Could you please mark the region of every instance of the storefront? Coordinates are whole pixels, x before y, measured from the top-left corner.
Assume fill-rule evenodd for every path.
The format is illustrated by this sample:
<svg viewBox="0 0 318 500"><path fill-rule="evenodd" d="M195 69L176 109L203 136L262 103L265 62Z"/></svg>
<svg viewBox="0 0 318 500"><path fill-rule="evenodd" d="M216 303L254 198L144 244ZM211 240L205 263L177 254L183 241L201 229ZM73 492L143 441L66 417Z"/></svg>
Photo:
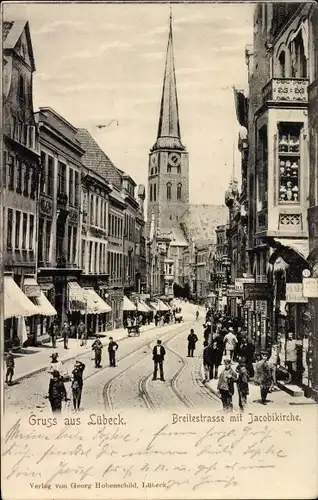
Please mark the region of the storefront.
<svg viewBox="0 0 318 500"><path fill-rule="evenodd" d="M76 281L68 283L68 311L69 315L68 318L72 325L77 326L81 320L85 323L88 334L92 335L104 332L107 330L107 325L109 321L109 317L112 311L111 307L99 296L93 288L86 287L82 288Z"/></svg>

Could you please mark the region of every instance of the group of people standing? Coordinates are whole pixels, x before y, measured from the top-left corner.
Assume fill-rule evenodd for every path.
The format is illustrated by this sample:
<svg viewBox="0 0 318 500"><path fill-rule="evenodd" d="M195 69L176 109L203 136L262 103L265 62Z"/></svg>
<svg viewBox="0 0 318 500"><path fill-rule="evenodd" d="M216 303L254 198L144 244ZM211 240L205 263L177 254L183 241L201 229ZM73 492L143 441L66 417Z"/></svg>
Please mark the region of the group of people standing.
<svg viewBox="0 0 318 500"><path fill-rule="evenodd" d="M260 386L261 400L261 404L266 404L268 393L276 386L275 371L275 367L270 361L270 353L265 350L261 352L261 358L255 365L254 370L255 352L255 346L241 327L235 325L235 330L231 323L228 319L225 321L220 318L212 318L211 313L206 316L206 322L204 326L204 340L203 359L205 383L212 379L218 379L217 389L220 395L224 411L233 411L233 404L232 400L236 386L238 391L239 407L242 412L246 406L250 380L254 380L255 384ZM224 367L219 376L219 369L223 361ZM237 362L236 368L233 368L233 362Z"/></svg>
<svg viewBox="0 0 318 500"><path fill-rule="evenodd" d="M80 340L82 346L87 346L87 341L88 335L86 326L82 320L80 321L79 325L72 324L72 322L65 321L61 327L57 319L55 319L51 324L49 328L49 334L51 338L52 342L52 347L56 349L56 341L60 334L62 335L64 344L64 349L68 349L68 344L69 338L76 338Z"/></svg>

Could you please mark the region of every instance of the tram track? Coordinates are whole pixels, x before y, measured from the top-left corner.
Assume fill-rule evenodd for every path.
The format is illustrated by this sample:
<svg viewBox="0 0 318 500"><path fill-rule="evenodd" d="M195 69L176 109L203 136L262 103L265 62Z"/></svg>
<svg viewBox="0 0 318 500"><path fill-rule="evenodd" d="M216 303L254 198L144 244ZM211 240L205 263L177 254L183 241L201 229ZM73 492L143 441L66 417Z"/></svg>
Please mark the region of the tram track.
<svg viewBox="0 0 318 500"><path fill-rule="evenodd" d="M111 388L113 383L117 378L125 373L132 367L139 363L147 357L151 352L151 345L155 341L152 339L130 353L119 359L122 361L138 353L139 351L147 349L147 353L140 357L135 361L131 363L125 368L113 376L108 380L104 386L103 391L103 395L104 407L109 410L113 409L111 394ZM148 409L154 410L156 406L153 402L146 387L148 380L152 374L152 373L144 377L139 380L138 386L139 394ZM157 337L157 339L162 339L167 336L173 334L172 338L168 342L174 339L178 335L184 331L188 329L189 325L183 325L175 331L171 332L171 330L162 334Z"/></svg>

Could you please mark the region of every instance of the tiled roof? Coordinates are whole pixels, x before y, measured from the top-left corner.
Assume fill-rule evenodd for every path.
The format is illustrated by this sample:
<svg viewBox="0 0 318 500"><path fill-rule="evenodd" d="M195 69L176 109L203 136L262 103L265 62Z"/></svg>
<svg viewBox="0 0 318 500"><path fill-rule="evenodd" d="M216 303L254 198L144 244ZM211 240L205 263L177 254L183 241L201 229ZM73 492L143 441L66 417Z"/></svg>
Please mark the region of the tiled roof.
<svg viewBox="0 0 318 500"><path fill-rule="evenodd" d="M86 129L78 129L76 136L85 152L82 158L83 165L94 171L104 178L110 183L120 189L121 185L122 175L109 158L99 146L90 134Z"/></svg>
<svg viewBox="0 0 318 500"><path fill-rule="evenodd" d="M226 224L228 215L228 210L226 206L218 205L190 205L190 207L184 223L188 237L195 240L209 240L214 243L216 240L216 235L215 230L218 225Z"/></svg>
<svg viewBox="0 0 318 500"><path fill-rule="evenodd" d="M170 240L170 246L188 246L188 243L185 237L183 232L180 227L174 227L170 229L171 228L160 227L160 234L169 238Z"/></svg>
<svg viewBox="0 0 318 500"><path fill-rule="evenodd" d="M2 40L5 41L14 23L13 21L3 21L2 26Z"/></svg>

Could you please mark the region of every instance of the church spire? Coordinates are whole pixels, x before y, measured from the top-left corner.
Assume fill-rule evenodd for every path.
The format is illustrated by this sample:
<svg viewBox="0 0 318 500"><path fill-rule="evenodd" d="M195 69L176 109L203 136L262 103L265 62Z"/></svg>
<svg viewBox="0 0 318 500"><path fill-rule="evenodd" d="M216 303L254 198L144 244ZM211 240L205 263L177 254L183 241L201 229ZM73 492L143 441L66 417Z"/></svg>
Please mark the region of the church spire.
<svg viewBox="0 0 318 500"><path fill-rule="evenodd" d="M172 14L170 10L170 19L168 43L167 47L165 68L161 104L158 130L157 141L154 148L164 148L185 149L181 142L179 121L178 104L176 81L173 46L172 21Z"/></svg>

